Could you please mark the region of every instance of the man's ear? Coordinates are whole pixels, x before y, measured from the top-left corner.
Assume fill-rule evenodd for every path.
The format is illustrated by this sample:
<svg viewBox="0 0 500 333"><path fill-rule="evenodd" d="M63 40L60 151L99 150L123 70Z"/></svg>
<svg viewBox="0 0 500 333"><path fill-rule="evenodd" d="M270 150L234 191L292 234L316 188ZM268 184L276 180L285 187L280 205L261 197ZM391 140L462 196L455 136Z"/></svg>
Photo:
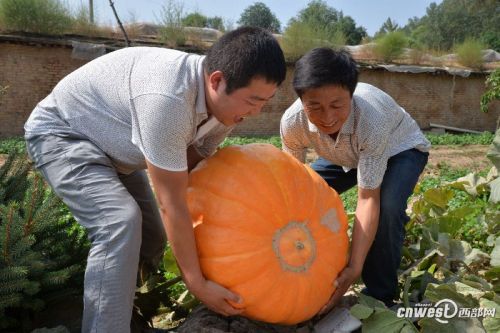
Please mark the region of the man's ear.
<svg viewBox="0 0 500 333"><path fill-rule="evenodd" d="M225 82L223 74L221 71L214 71L209 75L208 79L211 90L212 89L215 91L217 91L222 83L224 87L225 90Z"/></svg>

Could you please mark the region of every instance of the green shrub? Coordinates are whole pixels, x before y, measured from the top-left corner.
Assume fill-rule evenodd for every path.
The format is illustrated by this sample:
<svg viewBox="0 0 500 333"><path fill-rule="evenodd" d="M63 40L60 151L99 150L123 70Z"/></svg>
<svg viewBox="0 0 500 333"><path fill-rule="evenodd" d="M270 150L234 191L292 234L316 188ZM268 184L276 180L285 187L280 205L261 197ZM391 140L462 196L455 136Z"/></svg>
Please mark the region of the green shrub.
<svg viewBox="0 0 500 333"><path fill-rule="evenodd" d="M89 10L87 6L81 5L80 6L73 15L72 22L72 29L71 27L72 32L77 34L89 36L95 36L100 35L100 30L98 26L94 23L90 21Z"/></svg>
<svg viewBox="0 0 500 333"><path fill-rule="evenodd" d="M0 21L4 29L37 33L54 34L61 34L67 31L71 28L72 18L69 10L58 0L0 0Z"/></svg>
<svg viewBox="0 0 500 333"><path fill-rule="evenodd" d="M462 43L456 46L456 52L458 59L459 63L467 67L478 69L480 69L484 62L482 55L482 51L485 47L483 43L478 40L472 39L467 39Z"/></svg>
<svg viewBox="0 0 500 333"><path fill-rule="evenodd" d="M425 135L432 145L473 145L471 144L480 145L488 145L492 143L494 136L494 134L490 132L484 132L481 134L448 134L450 133L442 134L438 134L426 133Z"/></svg>
<svg viewBox="0 0 500 333"><path fill-rule="evenodd" d="M24 138L20 137L12 137L14 138L0 139L0 154L8 154L12 152L13 151L17 151L21 152L25 151L26 148Z"/></svg>
<svg viewBox="0 0 500 333"><path fill-rule="evenodd" d="M310 50L317 47L337 47L345 44L346 39L341 31L337 31L332 34L323 27L312 26L311 24L298 21L293 21L288 26L284 32L282 42L283 51L288 59L293 61L299 58Z"/></svg>
<svg viewBox="0 0 500 333"><path fill-rule="evenodd" d="M374 52L378 60L381 60L385 62L391 62L396 59L402 55L407 44L407 38L404 33L399 31L391 32L384 35L375 41Z"/></svg>
<svg viewBox="0 0 500 333"><path fill-rule="evenodd" d="M500 69L496 69L495 71L490 74L486 80L487 91L482 95L480 103L481 111L483 112L487 112L489 103L495 100L500 100Z"/></svg>
<svg viewBox="0 0 500 333"><path fill-rule="evenodd" d="M12 153L0 170L0 254L0 326L0 330L28 332L34 329L32 320L38 312L55 303L62 302L72 295L82 295L83 287L83 278L89 245L85 234L72 217L67 215L63 204L47 186L39 174L33 171L25 154Z"/></svg>
<svg viewBox="0 0 500 333"><path fill-rule="evenodd" d="M170 0L162 7L160 14L160 23L164 26L159 30L158 34L161 41L170 47L174 47L186 44L187 36L183 28L183 24L182 20L184 15L183 12L183 4Z"/></svg>

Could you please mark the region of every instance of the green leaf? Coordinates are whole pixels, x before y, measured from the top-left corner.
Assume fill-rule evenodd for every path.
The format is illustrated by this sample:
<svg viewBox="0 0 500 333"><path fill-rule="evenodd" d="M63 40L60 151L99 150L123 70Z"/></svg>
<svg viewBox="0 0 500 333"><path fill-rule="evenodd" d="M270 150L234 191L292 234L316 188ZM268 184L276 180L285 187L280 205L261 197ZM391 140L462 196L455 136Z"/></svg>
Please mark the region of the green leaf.
<svg viewBox="0 0 500 333"><path fill-rule="evenodd" d="M487 271L486 270L485 277L485 278L491 281L491 280L496 279L500 279L500 266L495 266L497 267L493 267Z"/></svg>
<svg viewBox="0 0 500 333"><path fill-rule="evenodd" d="M359 304L366 306L370 308L377 308L386 309L386 307L384 303L370 296L360 293L359 296Z"/></svg>
<svg viewBox="0 0 500 333"><path fill-rule="evenodd" d="M404 318L397 317L396 313L390 310L386 309L375 309L375 313L370 316L370 317L363 321L362 332L365 333L377 333L381 332L388 333L400 333L405 327L405 332L418 332L411 322Z"/></svg>
<svg viewBox="0 0 500 333"><path fill-rule="evenodd" d="M424 296L432 302L437 302L444 299L450 299L456 302L459 307L465 307L470 308L478 306L478 302L470 295L464 295L457 292L457 288L455 284L444 284L438 285L433 283L429 283L425 292Z"/></svg>
<svg viewBox="0 0 500 333"><path fill-rule="evenodd" d="M490 262L491 266L496 267L500 266L500 237L497 237L495 241L495 246L493 249L491 253L491 258Z"/></svg>
<svg viewBox="0 0 500 333"><path fill-rule="evenodd" d="M180 271L178 267L177 263L170 246L168 246L164 254L162 264L165 271L174 273L178 276L180 275Z"/></svg>
<svg viewBox="0 0 500 333"><path fill-rule="evenodd" d="M418 321L418 323L421 328L420 332L425 333L467 333L471 332L476 333L480 333L484 332L483 326L482 326L480 321L476 318L459 318L456 317L446 320L450 321L446 324L438 322L435 318L424 318Z"/></svg>
<svg viewBox="0 0 500 333"><path fill-rule="evenodd" d="M438 218L439 225L439 229L440 233L449 233L452 237L456 237L455 236L460 229L463 223L462 219L453 215L450 212L449 215L442 216Z"/></svg>
<svg viewBox="0 0 500 333"><path fill-rule="evenodd" d="M446 188L432 188L428 190L424 193L424 198L425 200L433 205L443 209L446 209L449 201L453 198L453 192L451 189L444 187Z"/></svg>
<svg viewBox="0 0 500 333"><path fill-rule="evenodd" d="M483 321L483 325L487 333L495 333L500 332L500 305L497 303L493 301L483 298L481 299L480 300L480 307L482 308L495 309L495 313L494 317L489 317L491 316L484 317Z"/></svg>
<svg viewBox="0 0 500 333"><path fill-rule="evenodd" d="M500 128L496 130L494 139L487 153L487 157L491 160L494 166L498 169L500 169Z"/></svg>
<svg viewBox="0 0 500 333"><path fill-rule="evenodd" d="M420 263L417 266L417 270L423 271L427 271L433 264L438 264L436 265L441 266L444 262L444 255L438 250L432 250L432 251L428 253L425 257L421 259Z"/></svg>
<svg viewBox="0 0 500 333"><path fill-rule="evenodd" d="M493 203L497 203L500 202L500 177L499 177L489 183L490 191L490 193L489 202Z"/></svg>
<svg viewBox="0 0 500 333"><path fill-rule="evenodd" d="M465 191L474 196L476 196L483 191L479 188L487 183L485 178L475 173L471 173L467 175L458 179L452 183L450 185L456 188L462 187Z"/></svg>
<svg viewBox="0 0 500 333"><path fill-rule="evenodd" d="M368 318L374 311L374 309L365 305L360 304L356 304L350 309L350 313L355 317L361 320Z"/></svg>

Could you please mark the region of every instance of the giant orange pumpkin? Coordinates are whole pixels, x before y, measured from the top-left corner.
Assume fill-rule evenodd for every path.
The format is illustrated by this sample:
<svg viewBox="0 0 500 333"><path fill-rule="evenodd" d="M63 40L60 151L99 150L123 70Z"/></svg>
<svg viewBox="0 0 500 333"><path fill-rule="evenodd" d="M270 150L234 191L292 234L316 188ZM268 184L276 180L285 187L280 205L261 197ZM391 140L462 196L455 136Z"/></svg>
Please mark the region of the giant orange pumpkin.
<svg viewBox="0 0 500 333"><path fill-rule="evenodd" d="M347 220L341 200L338 195L320 176L288 154L269 144L249 144L251 145L224 147L213 156L202 162L189 175L188 204L194 224L196 241L201 267L205 277L218 283L238 294L243 298L244 315L253 319L274 323L294 324L313 317L328 300L334 291L333 281L346 264L348 247Z"/></svg>

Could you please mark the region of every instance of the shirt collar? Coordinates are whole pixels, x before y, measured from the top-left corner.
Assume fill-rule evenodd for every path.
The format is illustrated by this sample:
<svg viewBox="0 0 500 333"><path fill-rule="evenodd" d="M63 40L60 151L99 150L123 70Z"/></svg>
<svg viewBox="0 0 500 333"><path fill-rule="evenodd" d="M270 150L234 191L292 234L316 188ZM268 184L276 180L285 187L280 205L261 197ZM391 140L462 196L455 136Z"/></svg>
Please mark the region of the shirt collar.
<svg viewBox="0 0 500 333"><path fill-rule="evenodd" d="M205 91L205 82L204 69L203 62L206 56L201 56L198 60L196 66L196 73L198 85L198 91L196 99L195 110L196 110L196 114L200 116L204 119L208 117L208 113L206 104Z"/></svg>

